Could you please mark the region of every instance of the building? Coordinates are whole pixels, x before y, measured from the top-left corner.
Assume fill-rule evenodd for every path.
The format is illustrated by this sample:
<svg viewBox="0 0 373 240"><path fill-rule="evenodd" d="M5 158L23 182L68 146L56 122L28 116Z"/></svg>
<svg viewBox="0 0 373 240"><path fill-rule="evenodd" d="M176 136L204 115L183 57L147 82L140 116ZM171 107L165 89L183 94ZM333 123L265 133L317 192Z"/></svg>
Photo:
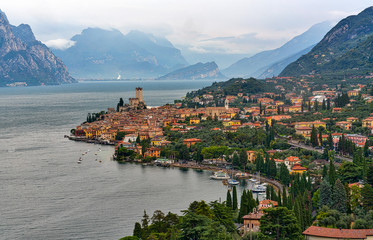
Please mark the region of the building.
<svg viewBox="0 0 373 240"><path fill-rule="evenodd" d="M256 153L255 151L246 151L247 155L247 158L250 163L253 163L255 161Z"/></svg>
<svg viewBox="0 0 373 240"><path fill-rule="evenodd" d="M202 141L201 139L194 138L190 138L192 139L187 139L183 140L183 144L184 144L188 147L192 147L190 146L194 145L199 142L203 142Z"/></svg>
<svg viewBox="0 0 373 240"><path fill-rule="evenodd" d="M367 118L362 120L362 127L364 127L368 128L373 129L373 117L369 117Z"/></svg>
<svg viewBox="0 0 373 240"><path fill-rule="evenodd" d="M356 146L363 147L368 138L365 136L360 135L356 134L347 134L346 137L346 139L353 142Z"/></svg>
<svg viewBox="0 0 373 240"><path fill-rule="evenodd" d="M311 226L303 232L303 236L304 235L306 240L334 240L332 239L338 240L343 239L366 240L364 239L372 240L373 238L373 229L338 229L328 228L315 226Z"/></svg>
<svg viewBox="0 0 373 240"><path fill-rule="evenodd" d="M300 166L302 165L298 163L294 163L296 164L293 164L293 166L291 170L291 174L298 174L296 173L302 174L302 173L307 171L308 169L304 167Z"/></svg>
<svg viewBox="0 0 373 240"><path fill-rule="evenodd" d="M337 122L336 125L337 126L346 130L351 130L352 124L351 122L347 121L339 121L341 122Z"/></svg>
<svg viewBox="0 0 373 240"><path fill-rule="evenodd" d="M354 97L359 95L359 91L353 90L352 91L348 91L347 93L349 98L350 97Z"/></svg>
<svg viewBox="0 0 373 240"><path fill-rule="evenodd" d="M261 213L251 213L247 215L246 215L243 217L244 223L243 231L244 233L245 234L251 231L254 232L259 232L260 224L260 218L265 214Z"/></svg>
<svg viewBox="0 0 373 240"><path fill-rule="evenodd" d="M318 120L311 122L298 122L294 123L294 127L295 129L301 127L308 127L312 128L314 126L316 128L317 128L321 126L325 128L326 128L326 123L324 122L322 122Z"/></svg>

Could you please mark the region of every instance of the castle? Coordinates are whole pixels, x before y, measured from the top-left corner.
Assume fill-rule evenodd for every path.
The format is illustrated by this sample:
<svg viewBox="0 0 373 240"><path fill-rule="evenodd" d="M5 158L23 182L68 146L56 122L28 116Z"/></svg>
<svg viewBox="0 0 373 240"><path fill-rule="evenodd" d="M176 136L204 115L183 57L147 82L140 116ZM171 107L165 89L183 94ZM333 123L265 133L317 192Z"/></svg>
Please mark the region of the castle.
<svg viewBox="0 0 373 240"><path fill-rule="evenodd" d="M129 98L129 104L125 104L124 106L120 108L120 111L124 111L129 108L139 108L143 109L146 108L145 101L144 103L143 96L143 89L141 87L137 87L136 90L136 97L134 98Z"/></svg>

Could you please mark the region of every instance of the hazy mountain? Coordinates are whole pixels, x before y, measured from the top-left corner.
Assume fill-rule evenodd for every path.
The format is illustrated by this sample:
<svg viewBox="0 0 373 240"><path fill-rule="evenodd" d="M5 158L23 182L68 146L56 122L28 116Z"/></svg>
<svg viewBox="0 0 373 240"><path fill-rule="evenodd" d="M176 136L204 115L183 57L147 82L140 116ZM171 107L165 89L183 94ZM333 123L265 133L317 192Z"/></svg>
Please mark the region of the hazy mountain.
<svg viewBox="0 0 373 240"><path fill-rule="evenodd" d="M312 26L312 27L302 34L295 37L289 41L279 48L272 50L264 51L257 54L253 56L248 58L244 58L238 61L222 71L226 76L233 77L258 77L264 73L270 71L271 67L275 64L284 61L286 61L282 64L277 65L278 67L283 66L290 57L299 55L304 54L305 50L309 48L319 42L328 30L330 30L330 22L324 22ZM277 69L276 72L278 72L282 70Z"/></svg>
<svg viewBox="0 0 373 240"><path fill-rule="evenodd" d="M117 30L105 30L97 28L89 28L82 31L83 32L70 39L76 43L74 45L65 50L53 50L66 64L69 68L72 75L79 78L116 78L119 74L124 78L148 78L157 77L171 71L187 65L187 63L179 51L166 39L157 37L137 31L132 31L126 35Z"/></svg>
<svg viewBox="0 0 373 240"><path fill-rule="evenodd" d="M222 75L218 67L215 62L210 62L206 63L199 63L183 68L174 71L159 78L157 79L168 80L181 79L181 80L185 79L187 80L192 79L190 80L199 79L220 79L227 78L223 75Z"/></svg>
<svg viewBox="0 0 373 240"><path fill-rule="evenodd" d="M281 72L280 76L293 76L305 74L321 74L342 75L365 74L368 72L373 72L373 7L369 7L357 15L350 16L342 20L326 34L324 38L307 54L303 56L296 61L289 65Z"/></svg>
<svg viewBox="0 0 373 240"><path fill-rule="evenodd" d="M57 84L76 82L69 74L66 67L61 60L54 55L45 45L35 39L34 35L29 25L25 24L22 24L17 27L10 25L4 13L0 11L0 86L5 86L8 84L15 84L20 82L24 82L28 85Z"/></svg>
<svg viewBox="0 0 373 240"><path fill-rule="evenodd" d="M264 68L254 73L255 76L258 76L259 80L260 79L270 78L274 76L278 76L285 67L291 63L295 61L302 56L308 53L315 45L313 45L309 47L287 58L275 63L269 67L267 66Z"/></svg>

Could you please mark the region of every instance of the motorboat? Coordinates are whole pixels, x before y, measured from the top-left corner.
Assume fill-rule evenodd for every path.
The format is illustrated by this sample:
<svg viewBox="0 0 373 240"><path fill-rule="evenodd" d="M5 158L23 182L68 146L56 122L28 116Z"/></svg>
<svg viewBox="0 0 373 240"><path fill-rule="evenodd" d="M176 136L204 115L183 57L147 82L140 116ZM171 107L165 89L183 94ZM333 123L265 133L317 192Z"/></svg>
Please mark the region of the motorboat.
<svg viewBox="0 0 373 240"><path fill-rule="evenodd" d="M218 180L225 180L230 179L230 177L226 172L222 171L217 171L219 172L214 172L214 174L210 176L211 179Z"/></svg>
<svg viewBox="0 0 373 240"><path fill-rule="evenodd" d="M234 179L228 179L227 183L230 185L238 185L239 183L240 182Z"/></svg>
<svg viewBox="0 0 373 240"><path fill-rule="evenodd" d="M266 191L266 186L260 185L261 184L257 184L252 188L252 192L255 193L267 192Z"/></svg>

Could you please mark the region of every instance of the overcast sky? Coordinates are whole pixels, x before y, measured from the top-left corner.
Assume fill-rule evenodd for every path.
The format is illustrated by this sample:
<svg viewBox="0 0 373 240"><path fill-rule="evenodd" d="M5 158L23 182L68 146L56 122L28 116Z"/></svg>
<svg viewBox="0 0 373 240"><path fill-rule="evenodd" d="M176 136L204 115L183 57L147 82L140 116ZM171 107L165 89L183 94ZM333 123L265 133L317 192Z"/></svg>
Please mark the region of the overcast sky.
<svg viewBox="0 0 373 240"><path fill-rule="evenodd" d="M60 45L67 42L59 39L69 39L74 35L80 33L82 29L89 27L114 28L119 29L123 34L135 29L166 37L176 46L182 48L188 46L189 50L201 53L205 52L226 53L239 53L252 54L263 50L277 48L293 37L305 31L314 24L327 20L337 21L349 15L356 14L373 4L371 0L213 0L74 0L1 0L0 9L6 13L11 24L16 25L26 23L31 26L38 40L51 44Z"/></svg>

